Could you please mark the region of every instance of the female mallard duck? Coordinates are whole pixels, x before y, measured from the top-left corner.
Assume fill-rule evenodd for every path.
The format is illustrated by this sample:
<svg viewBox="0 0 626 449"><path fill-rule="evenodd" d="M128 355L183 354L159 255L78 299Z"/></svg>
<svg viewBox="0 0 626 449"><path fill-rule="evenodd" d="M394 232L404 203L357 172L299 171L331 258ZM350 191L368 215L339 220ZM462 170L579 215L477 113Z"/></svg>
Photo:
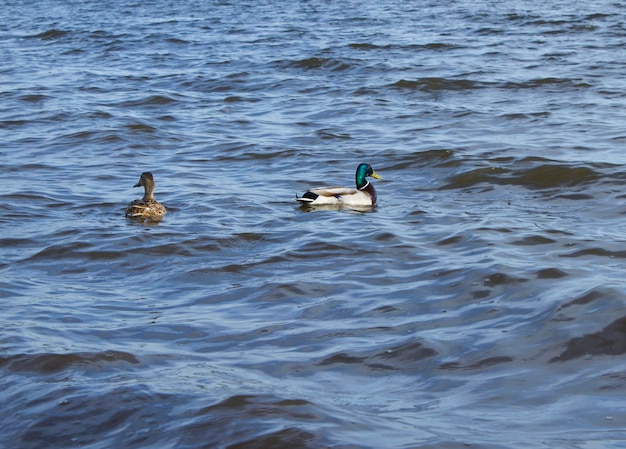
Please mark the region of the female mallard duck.
<svg viewBox="0 0 626 449"><path fill-rule="evenodd" d="M377 195L374 186L365 178L369 176L381 180L382 179L369 164L363 163L357 167L356 174L356 189L344 187L327 187L310 189L300 197L295 198L301 203L311 205L335 205L358 206L376 206Z"/></svg>
<svg viewBox="0 0 626 449"><path fill-rule="evenodd" d="M144 197L140 200L135 200L130 203L126 209L125 214L127 218L141 220L157 221L163 218L166 212L166 208L154 198L153 191L154 193L155 183L152 173L148 172L141 173L141 176L139 181L134 187L144 186Z"/></svg>

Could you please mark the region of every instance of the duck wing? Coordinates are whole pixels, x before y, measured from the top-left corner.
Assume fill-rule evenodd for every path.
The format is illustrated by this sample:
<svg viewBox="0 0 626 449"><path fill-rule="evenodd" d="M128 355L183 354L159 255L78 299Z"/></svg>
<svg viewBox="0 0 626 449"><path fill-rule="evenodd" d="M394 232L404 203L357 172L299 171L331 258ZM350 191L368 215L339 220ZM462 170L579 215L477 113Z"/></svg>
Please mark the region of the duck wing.
<svg viewBox="0 0 626 449"><path fill-rule="evenodd" d="M322 187L308 190L302 197L295 198L298 202L314 205L331 205L335 204L358 205L372 205L372 197L367 193L354 188L340 187Z"/></svg>

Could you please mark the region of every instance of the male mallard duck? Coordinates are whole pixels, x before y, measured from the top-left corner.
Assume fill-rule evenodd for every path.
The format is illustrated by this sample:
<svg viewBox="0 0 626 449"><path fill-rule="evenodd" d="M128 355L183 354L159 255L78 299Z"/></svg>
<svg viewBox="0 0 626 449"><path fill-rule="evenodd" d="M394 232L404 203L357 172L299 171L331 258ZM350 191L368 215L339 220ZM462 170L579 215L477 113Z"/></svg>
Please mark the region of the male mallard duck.
<svg viewBox="0 0 626 449"><path fill-rule="evenodd" d="M153 191L154 193L155 183L152 173L148 172L142 173L138 183L132 187L144 186L144 197L140 200L135 200L130 203L126 209L125 214L127 218L133 219L155 221L162 219L166 212L166 208L154 198Z"/></svg>
<svg viewBox="0 0 626 449"><path fill-rule="evenodd" d="M377 195L374 186L365 177L370 176L382 180L369 164L363 163L357 167L356 174L356 189L344 187L327 187L310 189L300 197L296 197L296 200L303 204L314 205L335 205L358 206L376 206Z"/></svg>

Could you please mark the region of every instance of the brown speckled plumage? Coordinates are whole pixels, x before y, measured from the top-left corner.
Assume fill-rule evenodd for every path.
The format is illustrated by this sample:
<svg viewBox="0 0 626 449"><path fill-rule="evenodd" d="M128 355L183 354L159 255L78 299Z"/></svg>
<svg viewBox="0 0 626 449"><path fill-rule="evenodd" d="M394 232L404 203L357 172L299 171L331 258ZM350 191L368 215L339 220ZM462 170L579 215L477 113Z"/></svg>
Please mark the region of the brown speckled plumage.
<svg viewBox="0 0 626 449"><path fill-rule="evenodd" d="M157 221L163 218L166 212L166 208L154 198L153 191L154 193L155 183L152 173L148 172L143 172L139 181L134 187L144 186L144 195L142 199L132 201L127 207L125 213L126 217L130 219L144 221Z"/></svg>

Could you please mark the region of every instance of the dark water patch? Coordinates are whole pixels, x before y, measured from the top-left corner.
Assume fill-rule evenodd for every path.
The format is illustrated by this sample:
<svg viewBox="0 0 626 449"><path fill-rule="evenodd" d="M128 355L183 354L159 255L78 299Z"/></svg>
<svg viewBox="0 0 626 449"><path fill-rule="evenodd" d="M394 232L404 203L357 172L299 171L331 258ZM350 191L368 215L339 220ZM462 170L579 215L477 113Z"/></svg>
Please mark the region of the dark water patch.
<svg viewBox="0 0 626 449"><path fill-rule="evenodd" d="M25 259L24 262L32 262L71 260L82 260L103 261L124 259L127 255L124 251L110 250L107 251L98 249L96 245L86 242L70 242L63 244L56 244L50 245Z"/></svg>
<svg viewBox="0 0 626 449"><path fill-rule="evenodd" d="M490 290L475 290L471 292L472 298L473 299L477 301L479 301L488 298L493 294Z"/></svg>
<svg viewBox="0 0 626 449"><path fill-rule="evenodd" d="M303 245L296 250L287 251L283 256L288 260L295 261L304 260L315 260L319 258L323 259L325 255L342 255L342 257L350 257L357 254L362 250L358 247L355 247L351 245L341 245L336 243L319 241L321 242L310 242Z"/></svg>
<svg viewBox="0 0 626 449"><path fill-rule="evenodd" d="M353 49L362 50L372 50L389 47L387 46L381 46L371 43L352 43L348 45L348 46Z"/></svg>
<svg viewBox="0 0 626 449"><path fill-rule="evenodd" d="M26 372L33 372L43 374L50 374L68 370L94 370L101 369L107 366L122 366L126 364L136 365L140 363L138 359L132 354L126 352L114 351L103 351L105 352L86 353L88 352L59 354L20 354L0 357L0 368L4 369L7 373Z"/></svg>
<svg viewBox="0 0 626 449"><path fill-rule="evenodd" d="M29 37L36 39L45 40L54 40L62 38L71 33L68 31L56 29L51 29Z"/></svg>
<svg viewBox="0 0 626 449"><path fill-rule="evenodd" d="M438 51L443 50L458 49L463 47L458 44L446 43L442 43L432 42L434 43L429 43L422 46L420 47L427 50L436 50Z"/></svg>
<svg viewBox="0 0 626 449"><path fill-rule="evenodd" d="M406 45L394 44L388 44L382 45L371 43L367 43L353 43L348 45L349 48L359 50L380 50L388 52L396 50L413 52L416 51L443 51L462 48L459 44L455 43L435 42L424 44L410 44Z"/></svg>
<svg viewBox="0 0 626 449"><path fill-rule="evenodd" d="M462 189L482 184L509 185L517 185L532 189L543 189L573 187L589 184L598 180L602 176L597 171L589 167L582 167L558 165L549 165L543 164L538 166L524 169L513 169L501 167L486 167L474 169L448 178L448 183L441 188L444 189L457 188Z"/></svg>
<svg viewBox="0 0 626 449"><path fill-rule="evenodd" d="M602 376L604 384L597 389L600 391L613 391L624 390L626 387L626 373L622 372L617 372L615 373L610 373Z"/></svg>
<svg viewBox="0 0 626 449"><path fill-rule="evenodd" d="M438 245L443 246L451 245L455 245L464 240L464 236L460 235L456 235L456 236L447 237L435 243Z"/></svg>
<svg viewBox="0 0 626 449"><path fill-rule="evenodd" d="M577 338L582 334L588 334L597 333L597 328L615 319L616 311L620 310L624 300L624 294L621 290L601 287L597 287L568 299L560 305L551 316L551 321L557 323Z"/></svg>
<svg viewBox="0 0 626 449"><path fill-rule="evenodd" d="M260 99L256 98L245 97L237 95L232 95L224 98L223 101L226 103L244 103L248 102L253 103L261 101Z"/></svg>
<svg viewBox="0 0 626 449"><path fill-rule="evenodd" d="M327 296L333 292L333 286L327 285L317 282L307 281L304 273L303 278L296 283L271 283L263 285L262 295L264 300L292 300L300 298L315 298Z"/></svg>
<svg viewBox="0 0 626 449"><path fill-rule="evenodd" d="M556 240L539 235L535 235L531 236L527 236L522 239L512 242L512 244L517 245L525 246L526 245L542 245L556 243Z"/></svg>
<svg viewBox="0 0 626 449"><path fill-rule="evenodd" d="M595 13L587 15L583 19L583 21L602 20L614 17L614 15L613 14L601 13Z"/></svg>
<svg viewBox="0 0 626 449"><path fill-rule="evenodd" d="M477 30L476 31L477 34L482 35L491 36L489 35L497 36L501 35L505 33L505 30L501 28L495 27L482 27Z"/></svg>
<svg viewBox="0 0 626 449"><path fill-rule="evenodd" d="M80 142L84 142L90 140L96 140L101 139L105 141L113 142L118 139L111 139L114 135L112 135L108 132L102 133L101 131L95 130L91 131L87 130L84 130L57 137L55 141L61 142L67 140L74 140Z"/></svg>
<svg viewBox="0 0 626 449"><path fill-rule="evenodd" d="M38 202L50 204L53 203L57 206L61 204L68 204L65 202L45 195L39 192L32 191L34 192L22 192L2 195L2 198L11 201L18 203L25 203ZM40 171L50 171L51 167L34 164L29 168L21 167L15 170L21 170L25 172Z"/></svg>
<svg viewBox="0 0 626 449"><path fill-rule="evenodd" d="M269 448L286 449L290 449L294 447L300 447L304 449L311 448L320 448L327 447L326 445L318 441L319 439L313 432L294 427L290 428L272 431L262 435L251 437L251 439L227 446L230 449L251 449L255 448L260 449Z"/></svg>
<svg viewBox="0 0 626 449"><path fill-rule="evenodd" d="M171 96L161 95L151 95L146 97L133 100L128 100L122 102L117 105L118 107L127 108L147 106L161 106L170 105L179 101Z"/></svg>
<svg viewBox="0 0 626 449"><path fill-rule="evenodd" d="M520 120L524 120L535 121L539 119L544 119L550 117L551 113L549 112L537 112L535 113L515 113L505 114L501 116L507 120L513 120L511 121Z"/></svg>
<svg viewBox="0 0 626 449"><path fill-rule="evenodd" d="M602 290L594 289L560 306L556 311L559 312L571 307L575 306L579 306L589 304L594 302L600 300L606 296L608 292Z"/></svg>
<svg viewBox="0 0 626 449"><path fill-rule="evenodd" d="M359 364L363 363L366 359L366 357L349 355L344 353L339 353L331 356L327 357L319 362L318 363L319 366L328 366L338 364Z"/></svg>
<svg viewBox="0 0 626 449"><path fill-rule="evenodd" d="M154 127L144 123L132 123L134 124L129 124L125 125L125 128L131 131L136 132L149 133L153 133L157 131L157 128Z"/></svg>
<svg viewBox="0 0 626 449"><path fill-rule="evenodd" d="M475 186L481 184L491 184L498 183L501 178L497 175L508 173L508 170L498 167L488 167L484 168L478 168L448 177L447 183L441 189L463 189Z"/></svg>
<svg viewBox="0 0 626 449"><path fill-rule="evenodd" d="M172 37L170 37L166 39L166 42L175 44L180 45L187 45L191 43L187 40L180 38Z"/></svg>
<svg viewBox="0 0 626 449"><path fill-rule="evenodd" d="M81 49L72 49L61 53L64 55L73 56L77 56L82 55L87 52L86 51Z"/></svg>
<svg viewBox="0 0 626 449"><path fill-rule="evenodd" d="M232 143L222 146L218 146L213 149L213 161L217 163L243 161L257 161L276 162L274 163L282 162L296 155L302 154L301 151L293 149L280 149L270 148L252 143Z"/></svg>
<svg viewBox="0 0 626 449"><path fill-rule="evenodd" d="M7 238L0 238L0 247L7 249L7 248L26 247L31 247L38 244L37 239L25 238L13 238L9 237Z"/></svg>
<svg viewBox="0 0 626 449"><path fill-rule="evenodd" d="M434 357L438 354L437 351L426 346L420 341L411 340L402 344L382 351L378 351L374 354L370 355L363 355L351 354L344 352L336 353L321 360L315 364L321 367L339 365L353 365L360 371L364 368L375 371L394 371L419 370L422 365L423 360Z"/></svg>
<svg viewBox="0 0 626 449"><path fill-rule="evenodd" d="M544 232L548 234L549 234L557 236L571 236L575 235L575 233L570 231L566 231L557 229L546 229Z"/></svg>
<svg viewBox="0 0 626 449"><path fill-rule="evenodd" d="M503 273L497 272L499 273L493 273L483 278L483 285L490 287L505 285L515 284L528 281L527 279L515 277Z"/></svg>
<svg viewBox="0 0 626 449"><path fill-rule="evenodd" d="M316 135L321 139L328 140L332 140L336 139L347 140L352 139L352 135L345 133L338 133L337 131L330 129L323 129L316 131Z"/></svg>
<svg viewBox="0 0 626 449"><path fill-rule="evenodd" d="M18 421L13 426L7 443L12 447L18 447L26 449L34 449L42 447L98 446L101 442L102 429L107 429L106 434L111 443L119 447L137 448L155 445L163 441L164 435L154 436L133 423L140 422L154 424L161 421L158 415L159 405L167 402L167 396L153 393L144 385L137 384L131 387L104 388L96 392L82 391L74 386L69 386L64 390L46 391L35 400L29 402L31 409L27 412L10 417L6 421Z"/></svg>
<svg viewBox="0 0 626 449"><path fill-rule="evenodd" d="M589 194L576 193L572 193L574 194L569 194L557 195L554 197L575 201L587 200L591 200L595 197L594 196Z"/></svg>
<svg viewBox="0 0 626 449"><path fill-rule="evenodd" d="M41 94L27 94L19 97L19 100L28 103L40 103L45 101L51 98L49 95Z"/></svg>
<svg viewBox="0 0 626 449"><path fill-rule="evenodd" d="M509 363L514 361L514 358L507 356L493 356L471 363L451 362L447 362L440 365L438 369L455 371L456 370L465 370L470 371L484 369L489 368L495 365L499 365L505 363Z"/></svg>
<svg viewBox="0 0 626 449"><path fill-rule="evenodd" d="M28 125L32 122L31 121L26 119L11 119L7 120L0 120L0 129L5 129L9 128L20 127Z"/></svg>
<svg viewBox="0 0 626 449"><path fill-rule="evenodd" d="M232 396L220 402L197 411L197 415L211 414L216 411L225 410L249 410L251 415L266 416L272 413L298 413L303 417L307 416L314 419L315 415L297 411L312 405L308 401L299 399L284 399L268 396L246 395L238 395Z"/></svg>
<svg viewBox="0 0 626 449"><path fill-rule="evenodd" d="M581 89L594 87L590 84L577 79L568 78L546 77L548 78L541 78L533 79L523 82L507 82L502 84L500 88L507 89L535 89L547 87L562 87L572 89Z"/></svg>
<svg viewBox="0 0 626 449"><path fill-rule="evenodd" d="M559 279L568 276L567 273L557 268L545 268L547 269L542 269L536 272L537 279Z"/></svg>
<svg viewBox="0 0 626 449"><path fill-rule="evenodd" d="M348 62L331 58L315 57L311 57L295 61L277 61L275 65L283 67L301 69L307 70L324 69L330 72L340 72L348 70L354 66L354 62Z"/></svg>
<svg viewBox="0 0 626 449"><path fill-rule="evenodd" d="M558 356L552 359L551 362L564 362L582 357L593 356L600 356L604 355L613 356L621 355L626 353L626 317L615 320L598 332L582 335L584 336L574 338L569 341L565 350Z"/></svg>
<svg viewBox="0 0 626 449"><path fill-rule="evenodd" d="M197 447L198 442L202 442L202 447L222 447L231 449L256 448L291 448L295 447L312 448L323 448L317 441L319 437L303 428L326 421L326 416L312 403L299 399L284 399L273 396L251 395L235 395L227 398L213 405L193 411L193 422L184 428L177 447ZM301 423L297 426L287 423ZM224 445L224 440L229 442Z"/></svg>
<svg viewBox="0 0 626 449"><path fill-rule="evenodd" d="M399 89L418 90L427 92L438 91L446 91L469 90L478 89L486 87L484 83L465 79L453 79L432 77L434 78L422 78L415 80L407 80L403 79L393 83L390 87Z"/></svg>
<svg viewBox="0 0 626 449"><path fill-rule="evenodd" d="M401 308L394 305L389 304L385 304L376 307L363 313L362 316L366 317L371 316L375 317L375 316L388 314L393 315L401 315L405 312Z"/></svg>
<svg viewBox="0 0 626 449"><path fill-rule="evenodd" d="M574 186L591 183L597 180L600 176L596 171L589 167L575 167L555 165L542 165L523 172L518 175L516 179L520 185L537 188L543 188L567 186Z"/></svg>
<svg viewBox="0 0 626 449"><path fill-rule="evenodd" d="M405 370L411 368L419 368L419 364L422 360L439 355L435 349L427 347L421 341L415 341L411 339L407 342L400 345L385 350L368 359L367 363L371 366L383 366L387 369Z"/></svg>
<svg viewBox="0 0 626 449"><path fill-rule="evenodd" d="M561 254L560 257L568 258L589 257L604 257L614 259L621 259L626 258L626 250L616 251L609 250L605 248L599 247L594 247L592 248L586 248L579 250L573 251L569 253L565 254Z"/></svg>

